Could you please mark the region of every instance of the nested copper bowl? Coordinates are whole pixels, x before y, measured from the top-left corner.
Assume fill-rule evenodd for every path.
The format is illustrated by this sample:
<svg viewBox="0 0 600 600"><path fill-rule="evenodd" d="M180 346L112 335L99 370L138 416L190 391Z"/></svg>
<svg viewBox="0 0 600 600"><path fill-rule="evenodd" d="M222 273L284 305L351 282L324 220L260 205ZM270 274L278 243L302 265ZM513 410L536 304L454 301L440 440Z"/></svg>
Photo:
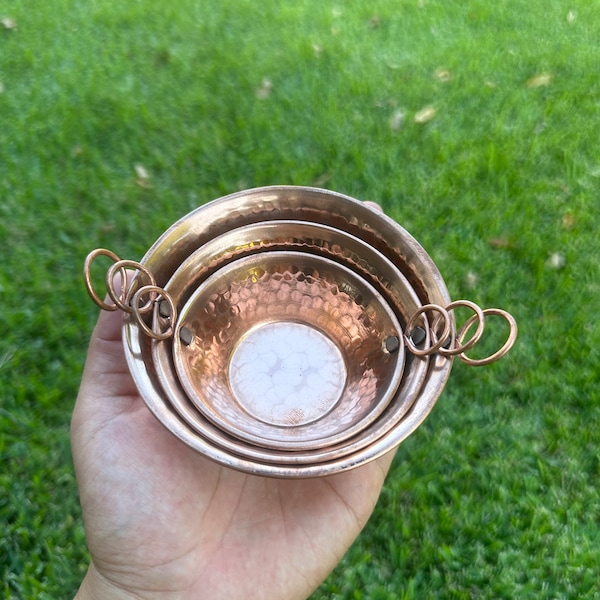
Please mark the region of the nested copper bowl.
<svg viewBox="0 0 600 600"><path fill-rule="evenodd" d="M448 305L451 300L438 270L422 247L396 222L356 200L340 194L311 188L271 187L242 192L216 200L187 215L164 233L141 261L170 300L178 316L160 300L147 315L126 313L123 328L126 357L141 394L156 417L178 438L213 460L246 472L279 477L305 477L325 475L356 467L394 448L424 420L443 389L451 367L451 358L438 354L418 356L405 350L406 322L425 304ZM150 339L143 330L172 327L174 334L166 339ZM140 272L129 289L128 302L145 282ZM424 311L418 320L427 343L430 328ZM454 321L450 312L448 327L454 336Z"/></svg>
<svg viewBox="0 0 600 600"><path fill-rule="evenodd" d="M402 323L418 310L421 303L405 278L380 253L353 236L322 225L292 221L274 221L245 226L228 232L206 243L183 262L165 288L179 311L190 294L208 275L233 257L261 253L266 258L274 248L280 248L285 240L288 248L299 249L326 255L333 260L354 265L364 278L369 275L374 286L387 290ZM342 447L325 448L324 439L319 449L302 453L260 452L258 448L251 448L252 456L266 460L292 464L321 462L352 452L367 445L393 427L405 415L422 384L427 372L428 360L408 355L407 367L395 395L393 405L387 409L386 419L380 420ZM233 441L199 415L190 402L173 368L172 344L153 344L153 360L161 386L166 392L171 404L187 424L221 446L239 454L248 453L248 449ZM385 288L380 285L380 278L385 282Z"/></svg>
<svg viewBox="0 0 600 600"><path fill-rule="evenodd" d="M347 267L313 254L277 251L246 256L222 268L200 285L180 313L174 339L173 356L179 380L191 401L206 418L231 435L249 443L281 450L296 450L325 447L350 437L374 421L387 406L398 388L404 365L404 351L401 327L394 313L376 290Z"/></svg>

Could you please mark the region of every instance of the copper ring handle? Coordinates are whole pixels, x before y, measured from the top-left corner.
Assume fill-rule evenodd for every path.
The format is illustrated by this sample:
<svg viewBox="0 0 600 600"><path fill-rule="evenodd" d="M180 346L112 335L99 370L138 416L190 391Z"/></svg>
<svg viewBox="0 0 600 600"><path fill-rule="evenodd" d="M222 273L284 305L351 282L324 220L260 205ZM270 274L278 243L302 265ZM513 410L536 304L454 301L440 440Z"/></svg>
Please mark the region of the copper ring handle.
<svg viewBox="0 0 600 600"><path fill-rule="evenodd" d="M421 350L416 347L409 334L404 336L406 344L411 353L417 356L427 356L434 353L442 347L450 334L450 318L447 310L439 305L433 304L427 304L420 307L410 318L406 326L406 331L411 332L417 318L422 314L428 311L433 311L439 313L444 320L444 329L438 340L433 345Z"/></svg>
<svg viewBox="0 0 600 600"><path fill-rule="evenodd" d="M147 335L153 339L158 340L165 340L171 337L174 332L174 325L177 321L177 310L173 300L170 295L157 285L153 284L144 286L137 290L132 299L131 310L135 316L138 324ZM170 325L164 332L157 332L150 328L143 319L142 314L145 310L146 306L154 304L159 298L163 298L168 302L170 309L169 315ZM142 307L140 307L140 300L144 294L157 294L156 298L150 300Z"/></svg>
<svg viewBox="0 0 600 600"><path fill-rule="evenodd" d="M484 311L476 304L467 300L459 300L451 303L445 308L448 312L460 306L464 306L473 310L475 314L465 323L458 333L456 338L453 342L452 347L449 348L439 347L439 353L445 356L453 356L463 354L474 346L481 338L483 334L485 326L485 320ZM473 336L466 343L461 343L467 332L473 324L474 320L478 320L478 326Z"/></svg>
<svg viewBox="0 0 600 600"><path fill-rule="evenodd" d="M457 300L444 307L436 304L427 304L422 306L411 316L406 325L405 343L409 351L416 356L428 356L437 352L446 357L458 356L465 364L472 366L484 366L490 364L503 357L514 345L518 331L517 323L513 316L506 311L496 308L481 309L477 304L466 300ZM126 313L134 316L142 329L151 339L162 340L170 338L174 333L177 320L177 311L172 298L168 293L157 285L154 275L144 265L132 260L121 260L113 251L100 248L89 253L84 262L84 281L89 295L100 308L109 311L120 309ZM467 356L466 352L475 346L482 337L485 326L485 318L489 315L500 316L506 320L510 328L508 338L501 348L489 356L482 359L473 359ZM94 289L91 278L91 265L98 256L105 256L114 261L106 274L106 284L108 295L115 303L111 305L103 301ZM418 349L412 338L411 334L418 318L429 310L439 314L429 329L431 338L436 342L424 349ZM157 332L150 328L144 320L143 315L148 313L161 297L169 304L169 317L160 317L171 321L169 326L164 332ZM445 347L451 332L451 319L449 313L460 305L469 308L475 313L463 325L449 347ZM132 289L127 286L127 268L136 269L149 282L136 291L130 303L126 303ZM119 294L116 289L114 280L117 270L121 274L123 285ZM468 341L463 341L476 320L478 324L476 331ZM444 322L442 334L436 334L435 329L441 318ZM140 306L140 301L145 294L150 296L147 302Z"/></svg>
<svg viewBox="0 0 600 600"><path fill-rule="evenodd" d="M86 288L89 295L95 303L97 305L102 309L108 311L115 311L119 307L115 304L111 305L102 300L94 289L91 279L91 266L94 260L99 256L107 256L117 264L121 259L113 252L109 250L101 248L98 248L89 253L86 258L84 264L84 279ZM122 269L121 274L124 282L126 280L125 270Z"/></svg>
<svg viewBox="0 0 600 600"><path fill-rule="evenodd" d="M152 273L145 267L136 261L130 260L120 260L112 265L109 269L106 277L108 294L118 308L131 315L135 311L130 305L125 303L126 289L124 286L120 296L116 291L114 284L114 280L115 274L118 269L124 270L126 268L132 268L141 272L151 286L156 286L156 281ZM152 301L150 300L141 308L138 307L139 312L144 313L148 312L152 306ZM126 282L126 278L122 281Z"/></svg>
<svg viewBox="0 0 600 600"><path fill-rule="evenodd" d="M458 357L466 364L472 366L484 366L490 364L503 357L512 347L517 337L518 329L517 323L514 317L506 311L496 308L489 308L482 311L484 316L491 315L499 316L505 319L509 325L510 329L508 337L505 343L499 350L487 357L482 359L470 359L463 351ZM477 318L477 315L474 315L466 321L457 337L458 342L462 344L462 340L470 328Z"/></svg>

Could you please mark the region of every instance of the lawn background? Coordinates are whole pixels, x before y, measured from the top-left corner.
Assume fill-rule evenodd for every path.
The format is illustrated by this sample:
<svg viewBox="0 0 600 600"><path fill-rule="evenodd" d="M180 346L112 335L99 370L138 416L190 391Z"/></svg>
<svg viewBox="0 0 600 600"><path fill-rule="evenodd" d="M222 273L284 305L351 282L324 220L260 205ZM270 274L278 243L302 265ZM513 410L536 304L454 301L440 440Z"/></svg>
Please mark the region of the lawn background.
<svg viewBox="0 0 600 600"><path fill-rule="evenodd" d="M205 201L240 189L269 184L317 185L378 202L422 243L443 273L453 298L468 298L486 306L500 305L514 313L520 324L519 342L507 358L482 370L455 364L448 386L428 421L401 447L371 522L314 599L511 598L597 598L600 538L599 364L600 84L600 3L595 0L353 1L219 0L166 2L54 0L33 3L7 0L0 5L0 432L0 576L3 598L72 598L88 563L69 449L68 427L87 343L98 312L85 293L80 272L86 253L99 245L136 260L171 223Z"/></svg>

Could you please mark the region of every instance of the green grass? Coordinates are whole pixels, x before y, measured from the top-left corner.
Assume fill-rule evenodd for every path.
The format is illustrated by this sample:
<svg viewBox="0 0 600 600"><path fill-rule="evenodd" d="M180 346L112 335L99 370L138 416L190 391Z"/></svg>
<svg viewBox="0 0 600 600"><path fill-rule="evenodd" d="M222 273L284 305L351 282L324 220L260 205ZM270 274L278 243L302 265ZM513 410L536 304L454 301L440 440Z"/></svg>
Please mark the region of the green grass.
<svg viewBox="0 0 600 600"><path fill-rule="evenodd" d="M101 245L137 259L171 223L205 201L242 188L279 183L321 186L379 202L424 245L444 275L452 295L513 311L521 326L518 344L506 359L483 370L456 365L444 394L427 422L401 447L372 520L338 568L314 595L314 599L596 598L600 523L600 368L599 353L600 95L600 5L594 1L523 0L456 2L429 0L357 2L247 0L91 2L55 0L34 4L19 0L0 6L0 18L11 17L16 27L0 26L0 374L0 578L4 598L71 598L86 569L87 559L69 447L68 426L89 335L97 314L83 287L80 272L86 252ZM147 188L136 184L135 164L142 164L150 175ZM436 116L425 124L414 123L415 114L430 105ZM266 98L256 97L266 79L272 83ZM565 264L555 269L549 260L555 253Z"/></svg>

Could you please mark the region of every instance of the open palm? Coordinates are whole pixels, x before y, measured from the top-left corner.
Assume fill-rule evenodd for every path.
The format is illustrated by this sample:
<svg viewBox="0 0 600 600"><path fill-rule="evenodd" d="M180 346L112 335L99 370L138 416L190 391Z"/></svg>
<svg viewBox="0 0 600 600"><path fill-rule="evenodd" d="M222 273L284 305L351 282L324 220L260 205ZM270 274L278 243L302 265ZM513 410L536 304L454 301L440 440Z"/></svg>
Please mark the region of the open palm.
<svg viewBox="0 0 600 600"><path fill-rule="evenodd" d="M377 499L393 454L349 472L315 479L283 480L248 475L219 466L191 450L166 430L151 414L139 396L126 364L120 336L121 315L103 312L92 337L82 383L72 421L72 446L88 544L93 561L77 598L246 599L299 599L308 597L342 557L367 520Z"/></svg>

